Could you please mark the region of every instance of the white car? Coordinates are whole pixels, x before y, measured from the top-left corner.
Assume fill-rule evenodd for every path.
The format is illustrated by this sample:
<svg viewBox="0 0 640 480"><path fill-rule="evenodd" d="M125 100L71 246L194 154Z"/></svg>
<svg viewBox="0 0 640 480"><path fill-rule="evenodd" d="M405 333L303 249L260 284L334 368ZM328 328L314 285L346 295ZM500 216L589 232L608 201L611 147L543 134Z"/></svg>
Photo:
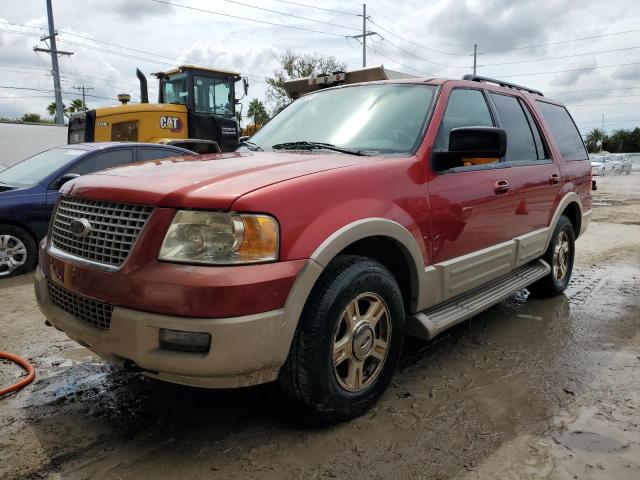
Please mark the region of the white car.
<svg viewBox="0 0 640 480"><path fill-rule="evenodd" d="M595 176L604 176L612 173L613 164L611 162L607 162L604 158L601 158L597 161L593 160L591 161L592 175Z"/></svg>

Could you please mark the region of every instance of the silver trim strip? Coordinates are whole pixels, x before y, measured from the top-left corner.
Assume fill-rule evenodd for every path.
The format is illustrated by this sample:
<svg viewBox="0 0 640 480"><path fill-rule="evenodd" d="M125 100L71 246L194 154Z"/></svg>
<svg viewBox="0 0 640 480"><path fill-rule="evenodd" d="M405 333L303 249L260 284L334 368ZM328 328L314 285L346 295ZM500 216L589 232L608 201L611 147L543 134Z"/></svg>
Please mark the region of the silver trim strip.
<svg viewBox="0 0 640 480"><path fill-rule="evenodd" d="M120 266L115 266L101 263L71 255L57 248L49 241L48 253L60 260L66 261L79 266L88 267L107 272L115 272L121 269L127 261Z"/></svg>

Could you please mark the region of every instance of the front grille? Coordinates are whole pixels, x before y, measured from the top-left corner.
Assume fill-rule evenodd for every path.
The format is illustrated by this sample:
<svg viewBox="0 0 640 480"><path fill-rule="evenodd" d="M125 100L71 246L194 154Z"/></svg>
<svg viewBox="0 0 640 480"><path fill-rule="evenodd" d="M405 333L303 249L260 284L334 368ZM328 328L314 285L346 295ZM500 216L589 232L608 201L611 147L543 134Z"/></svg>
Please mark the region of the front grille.
<svg viewBox="0 0 640 480"><path fill-rule="evenodd" d="M120 267L126 259L134 243L152 212L154 207L63 196L58 204L51 228L51 239L53 246L62 251L77 257L111 266ZM77 219L87 219L92 226L86 236L76 236L70 229L71 222Z"/></svg>
<svg viewBox="0 0 640 480"><path fill-rule="evenodd" d="M109 329L114 306L105 303L99 302L77 294L48 280L47 282L49 297L54 305L81 321L101 329Z"/></svg>

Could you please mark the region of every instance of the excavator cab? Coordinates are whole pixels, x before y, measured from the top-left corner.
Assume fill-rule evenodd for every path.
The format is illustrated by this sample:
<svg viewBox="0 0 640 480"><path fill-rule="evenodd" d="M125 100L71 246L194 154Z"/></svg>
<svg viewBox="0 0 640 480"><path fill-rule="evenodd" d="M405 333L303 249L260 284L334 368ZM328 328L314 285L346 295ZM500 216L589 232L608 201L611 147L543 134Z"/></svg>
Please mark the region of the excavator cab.
<svg viewBox="0 0 640 480"><path fill-rule="evenodd" d="M188 129L190 138L210 139L212 130L218 133L216 139L222 151L232 150L237 147L238 137L238 132L236 116L236 107L237 103L235 90L236 85L241 79L245 96L248 89L248 82L239 73L225 70L186 65L168 71L154 74L159 80L159 104L186 105L188 114Z"/></svg>
<svg viewBox="0 0 640 480"><path fill-rule="evenodd" d="M242 97L246 96L248 89L247 79L237 72L185 64L167 71L152 74L159 80L159 96L157 105L149 103L146 77L137 69L137 74L140 84L140 103L129 103L130 95L119 95L120 105L92 110L73 115L69 123L69 144L84 141L135 141L176 145L201 153L236 150L238 144L240 129L236 114L239 101L236 97L236 86L241 81Z"/></svg>

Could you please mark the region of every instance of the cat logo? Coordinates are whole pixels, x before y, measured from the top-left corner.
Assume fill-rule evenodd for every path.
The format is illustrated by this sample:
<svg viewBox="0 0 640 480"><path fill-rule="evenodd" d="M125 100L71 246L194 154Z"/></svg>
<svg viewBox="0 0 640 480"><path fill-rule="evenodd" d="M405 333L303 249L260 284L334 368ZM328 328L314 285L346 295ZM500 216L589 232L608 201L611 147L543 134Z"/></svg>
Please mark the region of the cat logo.
<svg viewBox="0 0 640 480"><path fill-rule="evenodd" d="M179 117L161 116L160 119L160 128L165 129L169 129L172 133L178 133L182 131L183 123Z"/></svg>

